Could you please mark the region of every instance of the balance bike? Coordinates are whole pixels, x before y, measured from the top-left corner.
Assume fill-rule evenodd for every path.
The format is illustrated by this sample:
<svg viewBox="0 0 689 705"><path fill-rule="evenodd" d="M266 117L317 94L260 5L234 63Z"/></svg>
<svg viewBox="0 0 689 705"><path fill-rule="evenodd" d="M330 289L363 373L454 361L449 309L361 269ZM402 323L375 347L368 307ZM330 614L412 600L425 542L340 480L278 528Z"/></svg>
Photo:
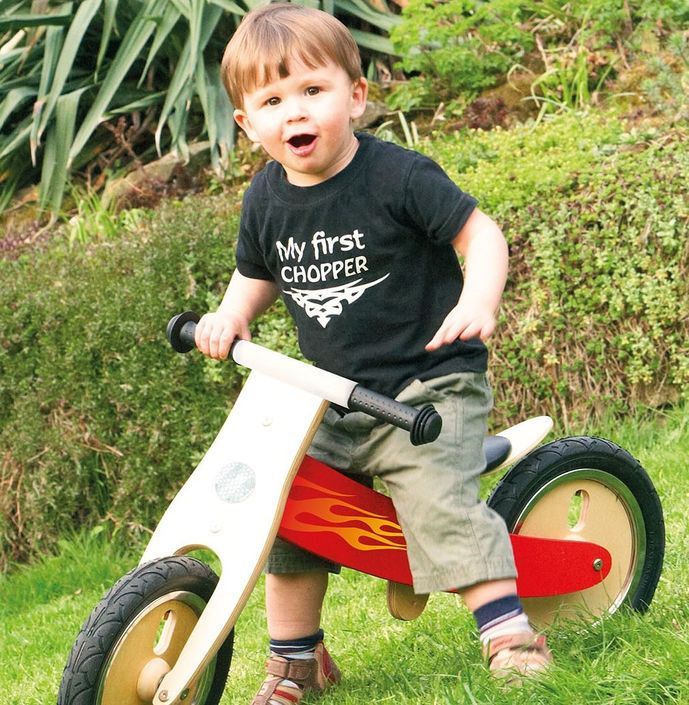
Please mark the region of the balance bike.
<svg viewBox="0 0 689 705"><path fill-rule="evenodd" d="M334 562L388 580L388 604L394 616L408 620L422 612L426 597L413 594L405 541L390 499L304 455L330 402L351 410L359 410L409 431L411 444L431 443L440 433L441 420L432 406L415 409L365 389L348 380L245 341L236 341L231 352L235 362L252 370L217 438L163 515L138 566L119 580L93 609L72 647L60 686L57 705L217 705L224 691L232 655L235 623L257 581L276 535ZM662 569L665 539L662 506L648 474L631 455L611 441L586 436L564 438L538 447L553 425L549 417L534 417L485 440L488 473L510 468L490 495L487 503L503 517L509 530L519 575L517 586L530 620L541 629L558 619L596 620L624 605L642 612L650 605ZM169 321L167 334L174 350L185 353L193 348L197 315L187 311ZM185 555L198 547L212 550L221 562L220 578L200 561Z"/></svg>

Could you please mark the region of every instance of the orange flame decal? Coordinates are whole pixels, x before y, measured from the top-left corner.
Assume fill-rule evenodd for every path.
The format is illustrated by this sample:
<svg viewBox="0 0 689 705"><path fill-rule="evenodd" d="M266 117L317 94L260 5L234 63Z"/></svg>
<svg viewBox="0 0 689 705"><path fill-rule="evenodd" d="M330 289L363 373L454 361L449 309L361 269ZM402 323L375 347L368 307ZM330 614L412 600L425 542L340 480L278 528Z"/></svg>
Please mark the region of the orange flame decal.
<svg viewBox="0 0 689 705"><path fill-rule="evenodd" d="M406 551L406 543L400 526L383 515L367 511L347 501L352 495L344 494L321 486L305 478L297 476L293 485L293 492L297 487L317 492L317 496L298 498L297 494L312 494L294 492L286 506L282 521L284 527L293 531L308 532L328 532L340 536L344 541L357 550L371 551L388 549Z"/></svg>

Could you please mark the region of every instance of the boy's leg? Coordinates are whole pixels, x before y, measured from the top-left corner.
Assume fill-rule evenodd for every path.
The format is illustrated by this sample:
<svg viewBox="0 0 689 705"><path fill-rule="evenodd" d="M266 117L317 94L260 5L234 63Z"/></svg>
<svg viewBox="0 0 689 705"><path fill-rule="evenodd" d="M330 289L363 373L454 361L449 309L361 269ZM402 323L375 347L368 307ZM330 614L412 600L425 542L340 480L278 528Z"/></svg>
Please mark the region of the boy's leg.
<svg viewBox="0 0 689 705"><path fill-rule="evenodd" d="M470 611L474 612L481 607L488 603L516 593L516 581L512 579L505 579L481 583L464 588L460 590L460 594L465 604Z"/></svg>
<svg viewBox="0 0 689 705"><path fill-rule="evenodd" d="M425 593L461 588L501 580L515 580L516 572L510 541L504 521L481 500L479 493L480 474L485 467L483 448L487 415L492 405L492 397L484 375L477 373L458 373L424 383L416 381L398 396L399 400L416 406L428 402L433 403L443 419L443 430L436 442L413 448L404 432L381 424L373 429L367 442L358 448L356 469L367 467L382 478L390 492L407 544L415 591Z"/></svg>
<svg viewBox="0 0 689 705"><path fill-rule="evenodd" d="M310 571L291 574L267 574L266 579L266 607L271 652L266 664L267 676L251 705L293 705L299 702L305 693L312 690L321 691L340 680L340 673L323 645L323 632L320 628L320 617L328 582L328 571Z"/></svg>
<svg viewBox="0 0 689 705"><path fill-rule="evenodd" d="M487 415L493 402L484 375L468 373L411 385L397 398L413 405L432 401L443 418L443 430L437 442L413 450L400 432L383 427L375 428L360 460L381 475L389 489L407 541L415 588L418 593L457 589L476 618L485 652L493 670L501 675L508 670L524 674L545 668L551 657L541 639L535 638L516 593L516 571L507 530L501 518L479 499L479 481L485 462L482 448Z"/></svg>
<svg viewBox="0 0 689 705"><path fill-rule="evenodd" d="M327 588L329 572L339 573L339 567L278 538L273 545L266 567L266 606L270 648L270 655L266 663L267 676L251 705L295 705L308 690L321 691L340 680L340 673L323 645L323 632L320 627L322 607ZM324 422L317 433L309 452L314 457L334 466L347 467L349 461L347 445L352 443L342 434L333 433L332 424L341 417L329 409Z"/></svg>
<svg viewBox="0 0 689 705"><path fill-rule="evenodd" d="M267 619L269 636L273 640L284 640L297 639L316 633L320 628L321 611L328 584L328 572L311 571L297 574L267 574L265 586Z"/></svg>

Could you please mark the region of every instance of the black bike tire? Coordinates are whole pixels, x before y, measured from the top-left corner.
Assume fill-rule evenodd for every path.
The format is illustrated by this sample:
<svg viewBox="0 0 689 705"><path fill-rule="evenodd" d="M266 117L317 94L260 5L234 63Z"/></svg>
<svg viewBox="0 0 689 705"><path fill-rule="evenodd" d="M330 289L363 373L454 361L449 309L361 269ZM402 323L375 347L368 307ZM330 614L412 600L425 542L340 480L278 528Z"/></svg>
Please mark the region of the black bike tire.
<svg viewBox="0 0 689 705"><path fill-rule="evenodd" d="M662 505L651 479L638 461L624 449L609 440L587 436L579 436L560 439L540 447L523 459L508 472L494 489L487 501L489 506L502 516L510 532L515 531L520 516L535 496L561 475L583 469L592 469L607 473L627 487L637 504L644 523L645 554L636 585L625 597L621 604L639 612L646 612L652 600L662 571L665 547L665 531Z"/></svg>
<svg viewBox="0 0 689 705"><path fill-rule="evenodd" d="M207 602L218 582L218 577L207 565L193 558L181 556L160 559L138 566L120 579L104 596L89 615L75 641L65 667L58 695L57 705L96 705L97 692L102 671L108 662L109 655L128 626L145 607L166 594L181 590L192 592ZM217 705L221 699L227 679L233 651L233 632L231 632L217 653L212 685L202 705Z"/></svg>

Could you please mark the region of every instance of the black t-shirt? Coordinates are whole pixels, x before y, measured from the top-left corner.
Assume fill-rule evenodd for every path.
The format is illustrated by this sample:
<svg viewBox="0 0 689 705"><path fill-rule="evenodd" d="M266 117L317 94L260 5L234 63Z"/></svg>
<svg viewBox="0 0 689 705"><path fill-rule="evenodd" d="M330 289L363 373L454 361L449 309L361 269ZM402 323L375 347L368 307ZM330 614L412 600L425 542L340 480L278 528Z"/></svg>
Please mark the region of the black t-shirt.
<svg viewBox="0 0 689 705"><path fill-rule="evenodd" d="M360 145L350 165L326 181L306 188L290 185L280 164L272 161L253 180L244 198L236 262L242 276L275 281L297 326L300 347L305 357L323 368L353 380L369 388L393 396L414 379L424 380L458 371L486 371L487 350L480 340L458 341L429 354L424 348L459 297L464 281L452 242L477 204L474 198L462 192L436 163L421 154L358 132Z"/></svg>

